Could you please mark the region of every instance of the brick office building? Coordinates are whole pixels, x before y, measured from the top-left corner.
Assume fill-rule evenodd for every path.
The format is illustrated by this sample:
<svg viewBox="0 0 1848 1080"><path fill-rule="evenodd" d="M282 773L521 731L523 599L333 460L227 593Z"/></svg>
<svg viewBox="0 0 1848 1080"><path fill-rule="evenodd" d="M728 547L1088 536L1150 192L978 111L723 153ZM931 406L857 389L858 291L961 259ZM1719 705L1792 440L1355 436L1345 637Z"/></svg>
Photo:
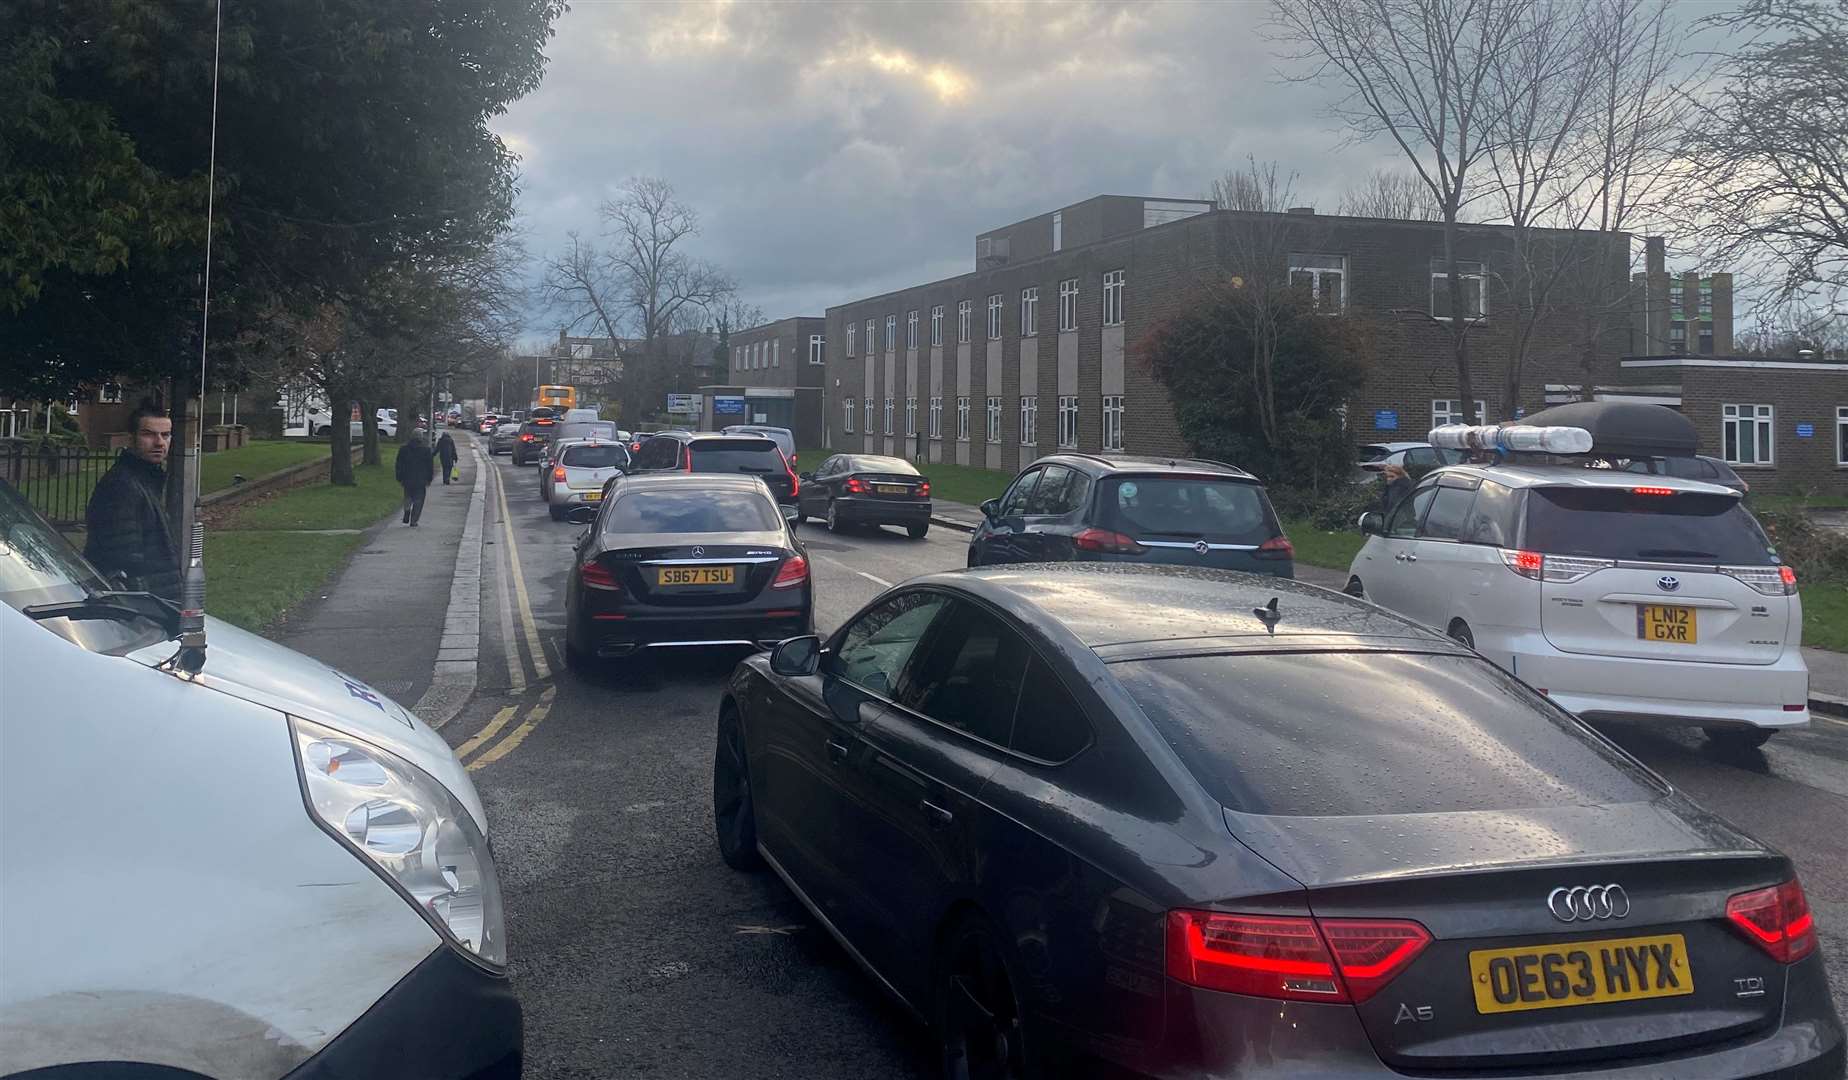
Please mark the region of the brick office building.
<svg viewBox="0 0 1848 1080"><path fill-rule="evenodd" d="M1150 328L1191 301L1198 286L1237 274L1253 233L1264 230L1289 253L1291 276L1332 309L1372 319L1378 364L1347 412L1356 441L1422 438L1430 426L1465 415L1455 389L1440 227L1437 223L1217 210L1201 201L1102 196L977 236L975 269L969 274L830 307L826 315L828 445L1009 470L1060 447L1165 454L1188 453L1165 390L1137 358L1137 345ZM1522 409L1540 408L1549 383L1617 380L1617 355L1630 350L1628 235L1581 234L1574 238L1587 255L1571 291L1586 303L1558 303L1536 327L1521 383ZM1514 247L1507 227L1471 225L1464 227L1459 246L1470 306L1483 313L1470 336L1479 413L1493 420L1515 327L1506 285Z"/></svg>
<svg viewBox="0 0 1848 1080"><path fill-rule="evenodd" d="M702 386L700 429L717 430L728 424L755 423L790 428L799 447L824 446L822 402L827 365L823 318L814 317L790 317L729 335L730 370L714 374L722 381Z"/></svg>

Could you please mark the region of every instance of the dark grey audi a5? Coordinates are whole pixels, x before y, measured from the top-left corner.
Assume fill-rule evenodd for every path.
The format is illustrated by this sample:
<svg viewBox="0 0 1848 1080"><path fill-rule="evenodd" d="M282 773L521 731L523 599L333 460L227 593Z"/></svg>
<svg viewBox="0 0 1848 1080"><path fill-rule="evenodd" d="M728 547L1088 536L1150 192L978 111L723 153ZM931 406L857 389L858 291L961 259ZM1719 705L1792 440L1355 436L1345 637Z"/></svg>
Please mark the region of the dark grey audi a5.
<svg viewBox="0 0 1848 1080"><path fill-rule="evenodd" d="M721 856L734 867L770 866L883 988L932 1025L948 1077L1120 1076L1183 1077L1427 1076L1842 1077L1844 1046L1806 898L1787 858L1702 810L1570 714L1457 643L1363 602L1289 581L1194 569L1073 563L984 569L918 578L885 592L827 639L795 638L742 663L727 685L718 719L713 801Z"/></svg>

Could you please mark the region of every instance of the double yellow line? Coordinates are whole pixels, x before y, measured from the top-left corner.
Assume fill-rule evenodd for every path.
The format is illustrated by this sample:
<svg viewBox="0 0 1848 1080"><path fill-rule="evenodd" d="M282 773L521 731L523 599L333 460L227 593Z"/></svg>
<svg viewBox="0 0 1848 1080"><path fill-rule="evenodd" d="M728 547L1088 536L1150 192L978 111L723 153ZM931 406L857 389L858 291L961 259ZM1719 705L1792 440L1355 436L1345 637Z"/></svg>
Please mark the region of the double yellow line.
<svg viewBox="0 0 1848 1080"><path fill-rule="evenodd" d="M474 772L501 759L516 749L549 714L555 688L547 687L535 702L526 707L525 717L501 738L502 733L518 714L523 706L513 705L503 707L481 731L457 747L455 753L458 759L464 761L467 771ZM481 752L471 761L469 755Z"/></svg>

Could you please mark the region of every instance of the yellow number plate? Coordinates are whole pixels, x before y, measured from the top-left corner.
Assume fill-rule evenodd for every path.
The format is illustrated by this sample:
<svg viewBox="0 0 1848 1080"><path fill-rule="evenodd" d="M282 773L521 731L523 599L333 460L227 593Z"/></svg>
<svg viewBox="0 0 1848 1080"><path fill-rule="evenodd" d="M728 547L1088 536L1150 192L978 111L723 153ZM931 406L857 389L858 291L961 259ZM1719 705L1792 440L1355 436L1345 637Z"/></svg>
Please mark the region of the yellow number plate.
<svg viewBox="0 0 1848 1080"><path fill-rule="evenodd" d="M1695 990L1683 935L1674 935L1600 940L1518 948L1472 951L1468 956L1477 1012L1490 1014L1686 995Z"/></svg>
<svg viewBox="0 0 1848 1080"><path fill-rule="evenodd" d="M735 568L731 566L709 567L662 567L657 570L657 585L664 586L711 585L729 585L735 583Z"/></svg>
<svg viewBox="0 0 1848 1080"><path fill-rule="evenodd" d="M1648 641L1687 644L1697 644L1697 622L1694 608L1670 605L1638 605L1637 620L1637 634L1640 639Z"/></svg>
<svg viewBox="0 0 1848 1080"><path fill-rule="evenodd" d="M893 494L904 494L909 492L911 488L901 485L875 485L875 490L880 493Z"/></svg>
<svg viewBox="0 0 1848 1080"><path fill-rule="evenodd" d="M585 502L596 502L601 500L602 494L601 490L600 491L588 492L584 495Z"/></svg>

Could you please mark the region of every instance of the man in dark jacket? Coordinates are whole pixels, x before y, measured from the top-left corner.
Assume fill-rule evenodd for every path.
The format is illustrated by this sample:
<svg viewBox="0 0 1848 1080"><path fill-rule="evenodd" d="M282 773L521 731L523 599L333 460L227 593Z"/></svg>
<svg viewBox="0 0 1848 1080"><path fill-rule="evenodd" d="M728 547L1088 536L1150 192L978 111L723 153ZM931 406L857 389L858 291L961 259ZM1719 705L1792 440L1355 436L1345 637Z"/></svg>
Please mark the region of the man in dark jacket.
<svg viewBox="0 0 1848 1080"><path fill-rule="evenodd" d="M457 447L450 434L445 432L440 437L437 443L436 453L442 467L442 478L444 485L449 485L451 481L451 475L458 457Z"/></svg>
<svg viewBox="0 0 1848 1080"><path fill-rule="evenodd" d="M395 461L395 476L402 486L405 498L402 522L413 527L417 526L425 500L426 490L433 478L432 455L420 429L400 448Z"/></svg>
<svg viewBox="0 0 1848 1080"><path fill-rule="evenodd" d="M165 463L171 443L172 421L160 409L144 402L130 414L129 425L134 437L131 446L122 450L115 464L98 480L86 509L86 558L109 580L119 573L127 576L129 590L144 590L177 602L180 590L179 559L164 507Z"/></svg>
<svg viewBox="0 0 1848 1080"><path fill-rule="evenodd" d="M1411 491L1414 485L1406 469L1396 464L1386 464L1381 472L1384 486L1381 504L1381 514L1389 517L1392 511Z"/></svg>

